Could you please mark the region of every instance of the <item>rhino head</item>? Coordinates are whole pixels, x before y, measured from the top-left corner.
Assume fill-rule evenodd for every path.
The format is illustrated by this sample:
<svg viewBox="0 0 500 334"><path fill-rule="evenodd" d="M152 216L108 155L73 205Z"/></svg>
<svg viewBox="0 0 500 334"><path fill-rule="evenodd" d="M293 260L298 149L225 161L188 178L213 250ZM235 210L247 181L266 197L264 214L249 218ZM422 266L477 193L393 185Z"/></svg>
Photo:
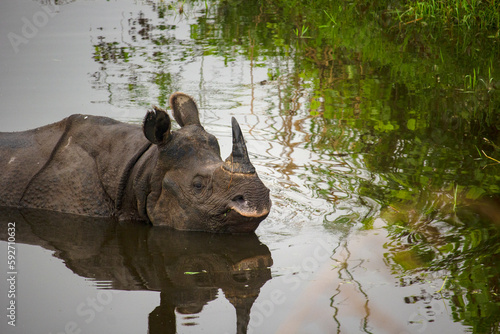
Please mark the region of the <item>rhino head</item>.
<svg viewBox="0 0 500 334"><path fill-rule="evenodd" d="M148 191L143 206L149 220L155 225L165 225L181 230L194 230L237 233L244 232L253 232L268 215L271 207L271 202L268 189L259 178L248 156L246 145L238 122L232 117L233 146L231 155L224 161L221 159L218 141L213 135L205 131L200 122L197 106L191 97L182 93L174 93L169 100L174 117L181 128L171 132L171 120L164 110L155 108L147 113L143 125L144 136L157 148L157 152L148 163L153 166L149 176Z"/></svg>

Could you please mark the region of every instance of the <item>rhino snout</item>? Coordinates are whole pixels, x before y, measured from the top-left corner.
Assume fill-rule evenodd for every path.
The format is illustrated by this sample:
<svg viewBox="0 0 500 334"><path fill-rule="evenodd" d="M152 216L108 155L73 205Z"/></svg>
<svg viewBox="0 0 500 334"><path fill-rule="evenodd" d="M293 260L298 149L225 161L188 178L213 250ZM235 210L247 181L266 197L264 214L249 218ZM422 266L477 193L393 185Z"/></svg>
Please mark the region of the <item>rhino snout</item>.
<svg viewBox="0 0 500 334"><path fill-rule="evenodd" d="M243 217L254 218L262 218L262 221L269 214L271 205L269 198L269 192L266 188L267 193L265 197L260 199L257 203L252 203L246 199L245 195L238 195L233 198L229 206L229 210L235 211L235 212Z"/></svg>

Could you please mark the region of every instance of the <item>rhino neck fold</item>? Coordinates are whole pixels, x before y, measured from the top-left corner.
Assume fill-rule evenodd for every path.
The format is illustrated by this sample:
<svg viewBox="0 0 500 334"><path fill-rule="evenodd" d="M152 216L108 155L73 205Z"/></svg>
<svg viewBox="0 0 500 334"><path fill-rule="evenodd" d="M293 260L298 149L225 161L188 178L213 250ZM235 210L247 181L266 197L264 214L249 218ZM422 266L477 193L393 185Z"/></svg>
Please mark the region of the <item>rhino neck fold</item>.
<svg viewBox="0 0 500 334"><path fill-rule="evenodd" d="M115 210L118 212L122 208L124 194L133 169L139 160L152 145L152 142L147 142L128 162L120 178L116 195L115 206Z"/></svg>

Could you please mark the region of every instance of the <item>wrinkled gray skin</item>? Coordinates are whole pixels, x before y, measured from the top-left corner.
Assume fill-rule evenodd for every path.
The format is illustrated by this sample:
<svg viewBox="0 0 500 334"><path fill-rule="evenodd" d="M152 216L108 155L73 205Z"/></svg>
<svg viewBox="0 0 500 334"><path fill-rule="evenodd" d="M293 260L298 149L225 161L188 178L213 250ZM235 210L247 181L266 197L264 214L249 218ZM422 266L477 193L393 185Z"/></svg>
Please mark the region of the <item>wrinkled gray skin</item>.
<svg viewBox="0 0 500 334"><path fill-rule="evenodd" d="M73 115L57 123L24 132L0 133L0 206L37 208L96 217L116 217L121 220L141 220L182 230L196 230L218 232L253 232L269 213L271 206L269 192L257 175L250 161L239 125L233 117L233 151L226 161L222 161L218 141L201 126L196 105L192 98L182 93L175 93L169 98L174 117L181 127L178 131L171 131L171 121L165 111L156 107L147 113L142 127L123 123L104 117Z"/></svg>

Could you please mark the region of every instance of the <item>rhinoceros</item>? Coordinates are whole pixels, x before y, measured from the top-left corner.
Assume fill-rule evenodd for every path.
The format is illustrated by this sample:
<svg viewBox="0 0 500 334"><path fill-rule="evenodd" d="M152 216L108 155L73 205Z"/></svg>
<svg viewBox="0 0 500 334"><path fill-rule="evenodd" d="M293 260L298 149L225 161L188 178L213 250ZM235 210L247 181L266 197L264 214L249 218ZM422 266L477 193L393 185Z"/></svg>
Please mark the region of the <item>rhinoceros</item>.
<svg viewBox="0 0 500 334"><path fill-rule="evenodd" d="M120 122L106 117L83 115L73 115L59 122L24 132L0 133L0 206L35 208L95 217L114 217L120 220L135 220L148 222L156 226L167 226L175 229L235 233L253 232L268 215L272 205L268 188L263 184L249 158L245 142L238 122L232 117L233 151L224 162L221 158L218 140L202 127L197 106L191 96L178 92L171 95L170 104L174 118L181 127L176 131L171 130L171 120L165 110L155 107L147 112L142 126Z"/></svg>

